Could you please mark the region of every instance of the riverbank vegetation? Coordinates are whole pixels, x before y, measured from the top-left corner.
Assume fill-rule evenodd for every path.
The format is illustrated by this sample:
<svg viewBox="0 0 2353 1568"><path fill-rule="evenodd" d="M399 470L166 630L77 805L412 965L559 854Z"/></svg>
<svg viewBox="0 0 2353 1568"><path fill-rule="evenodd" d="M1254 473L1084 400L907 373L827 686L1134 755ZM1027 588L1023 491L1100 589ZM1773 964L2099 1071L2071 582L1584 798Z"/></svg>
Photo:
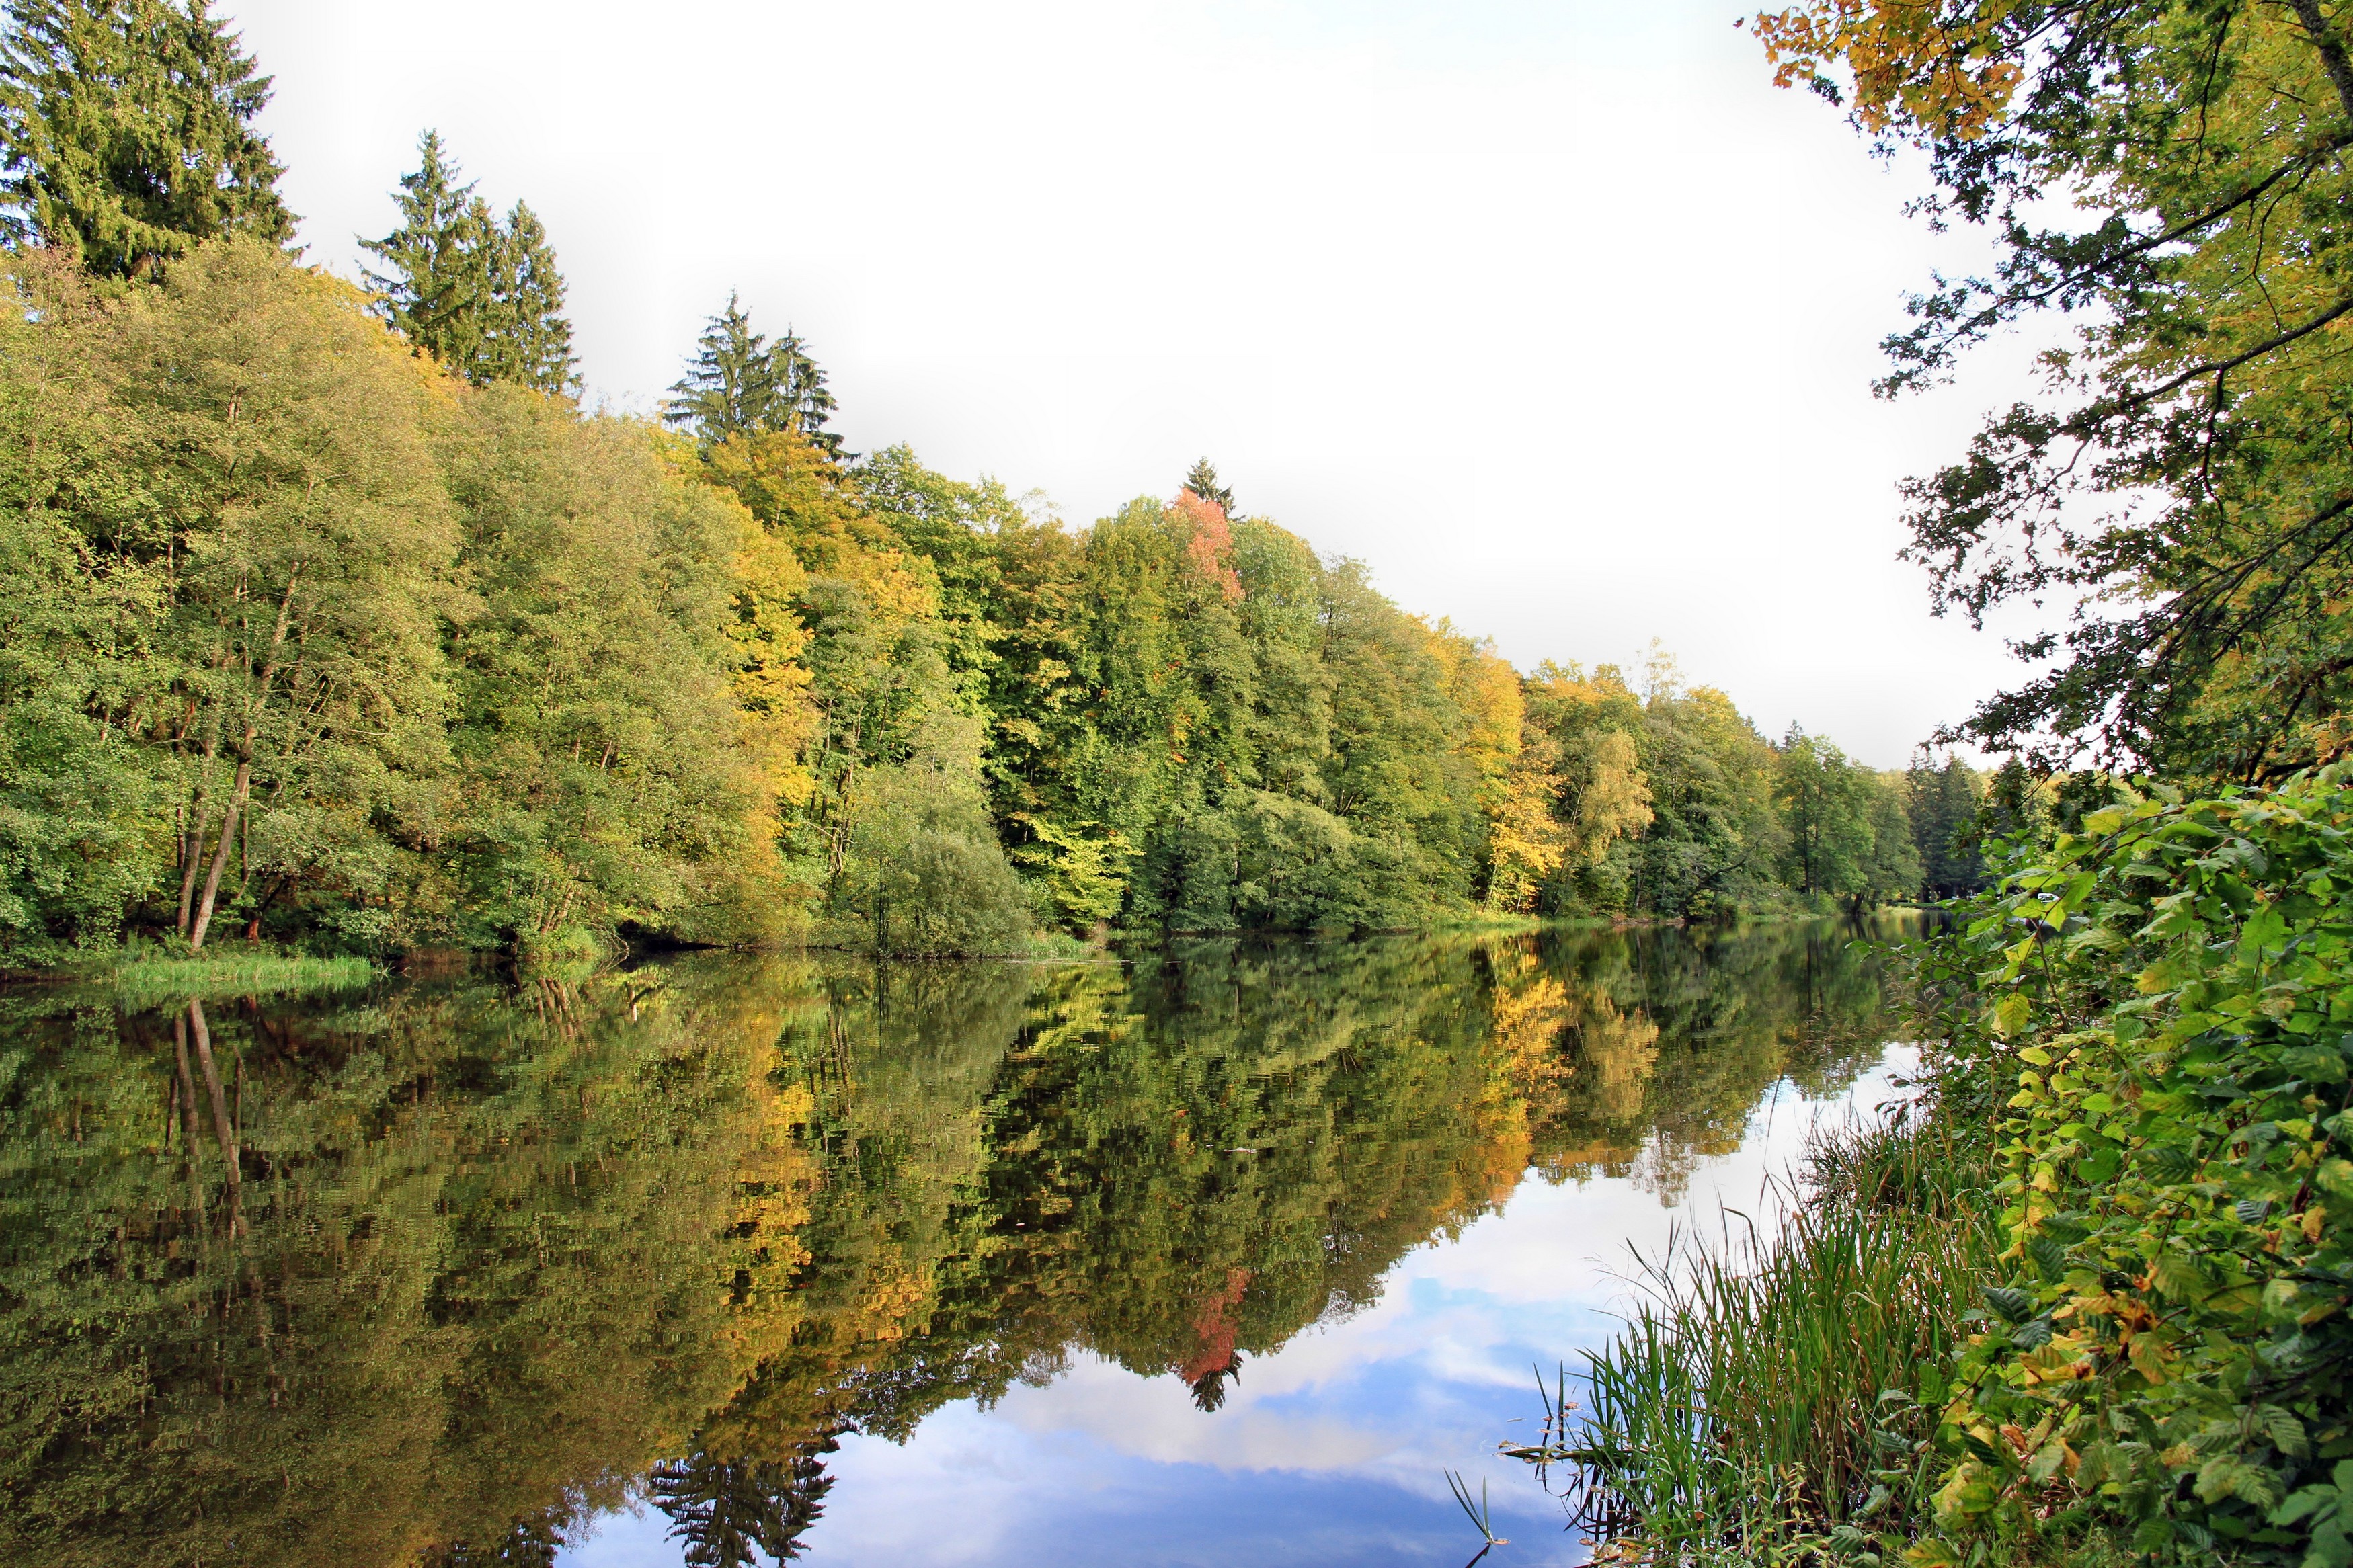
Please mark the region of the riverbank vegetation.
<svg viewBox="0 0 2353 1568"><path fill-rule="evenodd" d="M1937 1036L1921 1098L1895 1125L1836 1140L1817 1152L1809 1195L1785 1233L1669 1268L1627 1336L1593 1359L1589 1420L1576 1442L1528 1455L1583 1465L1589 1521L1646 1548L1749 1561L1767 1552L1946 1563L2063 1560L2087 1552L2339 1563L2353 1521L2353 1392L2347 1217L2353 1210L2353 1037L2344 971L2353 951L2343 891L2353 874L2353 770L2339 764L2279 786L2200 798L2126 793L2019 862L2000 886L1967 907L1967 925L1919 951L1916 1005Z"/></svg>
<svg viewBox="0 0 2353 1568"><path fill-rule="evenodd" d="M2342 11L2308 4L2172 3L2094 7L1836 0L1757 18L1782 77L1846 103L1865 132L1929 155L1932 216L1986 224L2001 248L1990 277L1940 283L1891 344L1891 392L1941 374L1971 342L2046 308L2076 317L2076 340L2045 355L2046 395L1997 415L1959 463L1912 487L1914 555L1931 568L1941 605L1976 616L2013 598L2063 595L2083 605L2070 629L2021 645L2041 670L1959 726L1983 744L2019 750L1980 812L2002 878L1957 906L1955 927L1911 953L1924 1082L1899 1122L1823 1146L1791 1226L1745 1251L1682 1260L1620 1342L1597 1355L1585 1424L1527 1456L1579 1467L1587 1519L1622 1557L1957 1564L2208 1560L2337 1568L2353 1560L2353 1262L2345 1242L2353 1204L2352 765L2345 760L2347 497L2342 473L2345 147L2353 143L2353 80Z"/></svg>
<svg viewBox="0 0 2353 1568"><path fill-rule="evenodd" d="M891 952L1019 952L1033 934L1394 926L1504 916L1705 919L1903 900L1978 879L1966 837L1985 783L1957 761L1882 776L1801 731L1770 742L1719 691L1684 684L1670 661L1515 670L1473 635L1403 612L1366 574L1242 508L1205 460L1176 488L1079 528L997 483L946 479L902 447L846 451L824 371L798 336L766 337L734 299L712 320L659 420L584 408L554 243L526 203L497 213L428 132L364 289L298 261L270 150L250 126L269 89L219 22L171 0L103 7L31 0L13 7L1 122L13 210L0 356L0 947L19 965L142 938L201 951L226 930L252 942L373 954L434 943L560 956L633 942L844 945Z"/></svg>

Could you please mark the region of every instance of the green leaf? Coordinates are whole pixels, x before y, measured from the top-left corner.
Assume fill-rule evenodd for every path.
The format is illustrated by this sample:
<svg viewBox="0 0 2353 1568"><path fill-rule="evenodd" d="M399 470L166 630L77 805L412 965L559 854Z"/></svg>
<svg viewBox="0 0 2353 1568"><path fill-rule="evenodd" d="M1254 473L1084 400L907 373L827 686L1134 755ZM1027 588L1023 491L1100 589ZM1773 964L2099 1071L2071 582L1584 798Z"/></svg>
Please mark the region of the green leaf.
<svg viewBox="0 0 2353 1568"><path fill-rule="evenodd" d="M1988 1304L2006 1320L2014 1324L2023 1322L2033 1313L2033 1302L2027 1292L2013 1287L1991 1286L1983 1289L1982 1294Z"/></svg>
<svg viewBox="0 0 2353 1568"><path fill-rule="evenodd" d="M2031 1005L2029 998L2021 992L2010 991L1995 1005L1992 1025L1997 1034L2004 1038L2013 1037L2026 1030L2031 1016Z"/></svg>
<svg viewBox="0 0 2353 1568"><path fill-rule="evenodd" d="M2168 1250L2160 1253L2150 1264L2150 1276L2158 1289L2176 1301L2189 1303L2202 1298L2211 1289L2210 1283L2195 1263L2179 1253Z"/></svg>

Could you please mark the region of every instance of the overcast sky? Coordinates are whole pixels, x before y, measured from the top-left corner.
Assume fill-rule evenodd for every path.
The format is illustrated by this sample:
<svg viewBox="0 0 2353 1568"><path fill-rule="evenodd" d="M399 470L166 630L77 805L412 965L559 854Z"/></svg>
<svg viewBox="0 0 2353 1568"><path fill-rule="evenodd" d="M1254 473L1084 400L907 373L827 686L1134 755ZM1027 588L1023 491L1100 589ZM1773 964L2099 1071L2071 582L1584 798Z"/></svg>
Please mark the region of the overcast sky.
<svg viewBox="0 0 2353 1568"><path fill-rule="evenodd" d="M732 288L764 328L797 327L830 375L853 449L906 441L934 468L1042 491L1075 523L1145 492L1164 496L1207 453L1245 511L1274 518L1327 553L1357 556L1407 608L1493 638L1513 661L1632 662L1654 637L1777 737L1794 721L1883 767L2014 673L1997 635L1930 617L1922 574L1892 559L1903 539L1895 480L1937 463L2019 380L2014 349L1924 402L1872 399L1877 342L1933 266L1966 263L1968 237L1936 241L1900 213L1914 173L1873 161L1829 105L1774 88L1735 0L1077 0L1073 3L511 0L231 0L224 6L278 86L265 118L312 259L355 271L355 236L395 226L390 192L433 125L498 205L527 198L558 247L591 395L650 410Z"/></svg>

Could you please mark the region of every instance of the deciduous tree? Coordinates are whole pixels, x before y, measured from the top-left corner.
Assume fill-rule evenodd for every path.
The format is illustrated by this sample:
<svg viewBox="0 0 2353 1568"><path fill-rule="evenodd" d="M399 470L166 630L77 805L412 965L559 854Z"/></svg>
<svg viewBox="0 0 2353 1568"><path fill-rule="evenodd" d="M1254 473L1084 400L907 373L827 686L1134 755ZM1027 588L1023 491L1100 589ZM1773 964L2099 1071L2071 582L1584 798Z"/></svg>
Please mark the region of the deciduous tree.
<svg viewBox="0 0 2353 1568"><path fill-rule="evenodd" d="M2073 342L2043 354L2043 391L1994 415L1961 458L1909 486L1912 558L1929 567L1936 607L1978 620L2013 600L2078 604L2071 626L2023 639L2019 651L2048 670L1984 704L1960 728L1988 748L2031 752L2045 773L2090 747L2106 760L2170 771L2265 780L2340 753L2353 739L2344 717L2353 689L2353 458L2340 435L2353 392L2345 347L2353 330L2353 13L2313 0L2147 0L2084 6L1996 1L1811 0L1756 21L1782 79L1845 101L1866 132L1925 148L1935 182L1925 216L1984 226L1999 248L1987 275L1939 282L1913 303L1914 327L1889 339L1891 392L1938 380L1969 345L2044 312L2071 324Z"/></svg>

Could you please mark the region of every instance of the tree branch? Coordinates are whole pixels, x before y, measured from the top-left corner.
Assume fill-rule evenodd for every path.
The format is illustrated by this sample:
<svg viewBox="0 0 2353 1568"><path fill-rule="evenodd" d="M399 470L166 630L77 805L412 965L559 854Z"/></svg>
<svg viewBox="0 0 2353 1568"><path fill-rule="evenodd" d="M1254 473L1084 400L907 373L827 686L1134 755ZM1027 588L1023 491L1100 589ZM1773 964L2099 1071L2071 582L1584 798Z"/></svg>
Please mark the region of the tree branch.
<svg viewBox="0 0 2353 1568"><path fill-rule="evenodd" d="M2349 60L2342 45L2332 34L2320 8L2319 0L2290 0L2290 7L2319 52L2345 114L2353 118L2353 60Z"/></svg>

